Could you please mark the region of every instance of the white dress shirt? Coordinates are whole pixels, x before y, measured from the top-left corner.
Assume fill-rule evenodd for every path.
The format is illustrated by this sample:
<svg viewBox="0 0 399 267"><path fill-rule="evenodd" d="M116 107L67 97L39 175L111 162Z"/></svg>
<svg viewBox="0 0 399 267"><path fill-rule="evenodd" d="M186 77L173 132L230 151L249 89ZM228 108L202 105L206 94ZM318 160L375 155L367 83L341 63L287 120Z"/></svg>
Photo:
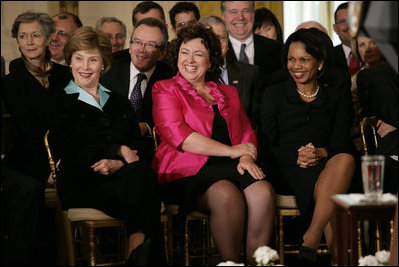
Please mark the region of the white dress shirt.
<svg viewBox="0 0 399 267"><path fill-rule="evenodd" d="M137 76L140 72L140 71L136 69L136 68L131 61L130 68L130 80L128 98L129 98L137 81ZM155 65L153 68L148 71L143 73L144 74L146 75L146 79L143 80L141 84L141 89L142 97L144 97L145 91L149 80L155 69Z"/></svg>
<svg viewBox="0 0 399 267"><path fill-rule="evenodd" d="M254 65L254 46L253 35L252 35L247 39L243 42L239 41L240 40L234 39L230 34L229 39L231 43L235 54L237 59L239 59L241 44L244 43L246 44L245 52L248 58L250 64Z"/></svg>

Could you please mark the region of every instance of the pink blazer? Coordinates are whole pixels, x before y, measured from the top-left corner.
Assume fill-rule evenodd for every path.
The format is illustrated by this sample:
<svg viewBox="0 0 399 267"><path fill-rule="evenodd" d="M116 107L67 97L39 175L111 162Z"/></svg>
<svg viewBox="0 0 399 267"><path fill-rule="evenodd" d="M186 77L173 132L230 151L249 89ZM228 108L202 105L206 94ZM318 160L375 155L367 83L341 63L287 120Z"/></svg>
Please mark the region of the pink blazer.
<svg viewBox="0 0 399 267"><path fill-rule="evenodd" d="M157 133L161 141L152 162L152 166L158 177L158 184L165 184L181 178L197 174L208 159L208 156L182 151L180 147L184 140L193 132L197 132L208 137L212 137L212 128L214 116L214 112L211 105L198 95L196 91L189 82L178 73L176 76L171 79L159 81L155 83L152 89L153 105L153 118ZM232 86L210 82L205 83L210 89L210 93L214 98L221 115L225 118L227 125L231 142L233 145L249 142L258 145L255 131L252 128L249 120L239 98L237 90Z"/></svg>

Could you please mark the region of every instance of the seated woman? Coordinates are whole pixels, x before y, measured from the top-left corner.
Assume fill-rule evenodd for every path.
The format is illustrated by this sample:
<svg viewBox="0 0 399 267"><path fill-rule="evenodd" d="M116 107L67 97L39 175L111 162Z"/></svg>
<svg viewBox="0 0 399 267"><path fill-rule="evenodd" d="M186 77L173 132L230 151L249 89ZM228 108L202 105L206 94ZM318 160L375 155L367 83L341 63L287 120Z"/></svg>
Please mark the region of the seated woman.
<svg viewBox="0 0 399 267"><path fill-rule="evenodd" d="M334 194L345 193L349 186L354 172L354 160L349 133L351 122L351 103L346 91L341 88L329 87L319 82L327 72L331 63L331 44L325 41L325 33L316 29L299 29L287 39L283 49L283 61L285 68L291 76L287 81L266 89L262 98L260 121L261 139L265 165L271 175L273 185L279 193L287 192L295 195L304 223L303 236L301 241L300 260L314 262L317 258L317 251L324 231L329 247L332 248L333 238L330 220L333 210L333 204L329 198ZM333 256L333 249L329 250Z"/></svg>
<svg viewBox="0 0 399 267"><path fill-rule="evenodd" d="M365 36L358 36L354 38L352 48L354 48L358 57L364 62L364 66L358 73L356 82L358 97L359 95L360 115L361 118L366 117L376 116L378 120L377 125L377 135L378 147L375 151L376 154L380 154L385 156L384 191L397 194L398 190L398 104L399 100L398 93L398 75L389 64L374 40Z"/></svg>
<svg viewBox="0 0 399 267"><path fill-rule="evenodd" d="M257 157L257 138L240 101L237 91L234 87L218 83L221 72L220 67L222 63L220 42L212 31L200 24L188 26L180 31L170 50L179 72L171 79L157 82L153 88L153 113L155 126L161 142L153 160L153 167L158 175L158 182L161 186L161 193L166 202L179 204L179 210L184 215L194 209L209 213L211 232L221 256L225 260L238 261L243 237L246 236L246 259L249 264L254 264L253 253L256 248L270 243L274 217L274 194L270 183L264 180L265 175L255 162Z"/></svg>
<svg viewBox="0 0 399 267"><path fill-rule="evenodd" d="M12 24L11 35L16 41L21 56L11 61L8 75L2 77L1 86L1 113L10 117L2 117L2 129L10 129L8 136L2 136L2 164L3 160L7 162L6 166L2 166L1 189L1 215L0 232L1 248L0 265L34 265L38 238L38 228L40 217L40 211L44 205L44 187L49 176L50 171L46 151L43 144L43 137L53 117L50 107L53 101L55 92L64 88L72 77L67 67L56 64L49 59L51 55L48 47L51 35L54 31L54 21L48 14L28 11L18 15Z"/></svg>
<svg viewBox="0 0 399 267"><path fill-rule="evenodd" d="M54 138L55 147L61 158L60 173L57 185L63 208L95 208L103 211L113 217L126 220L129 245L129 257L127 263L134 265L148 264L150 247L154 249L159 246L160 212L160 200L157 193L155 176L149 164L140 160L141 137L138 124L135 117L135 112L126 98L113 93L99 84L99 77L110 68L112 57L110 41L104 33L96 31L89 26L78 28L69 39L64 49L66 61L71 68L73 79L63 90L59 100L58 115L54 126L49 130ZM159 259L159 251L154 251L153 259Z"/></svg>

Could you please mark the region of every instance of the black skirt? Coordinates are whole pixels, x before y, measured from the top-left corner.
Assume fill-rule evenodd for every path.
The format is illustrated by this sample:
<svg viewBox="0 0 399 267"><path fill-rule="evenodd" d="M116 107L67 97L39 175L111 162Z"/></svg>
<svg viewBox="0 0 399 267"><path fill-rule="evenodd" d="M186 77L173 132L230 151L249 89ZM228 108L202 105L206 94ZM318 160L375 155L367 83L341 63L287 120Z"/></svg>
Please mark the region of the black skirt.
<svg viewBox="0 0 399 267"><path fill-rule="evenodd" d="M228 157L209 157L209 159L196 175L185 177L160 187L162 199L167 203L175 204L179 205L179 215L184 216L195 209L195 205L198 198L205 193L208 188L219 180L227 180L235 184L240 191L242 191L247 187L258 180L254 179L247 171L242 175L238 172L237 167L240 159L232 159ZM216 105L213 106L215 114L212 130L212 139L218 141L227 145L231 145L227 125L224 119L220 114Z"/></svg>

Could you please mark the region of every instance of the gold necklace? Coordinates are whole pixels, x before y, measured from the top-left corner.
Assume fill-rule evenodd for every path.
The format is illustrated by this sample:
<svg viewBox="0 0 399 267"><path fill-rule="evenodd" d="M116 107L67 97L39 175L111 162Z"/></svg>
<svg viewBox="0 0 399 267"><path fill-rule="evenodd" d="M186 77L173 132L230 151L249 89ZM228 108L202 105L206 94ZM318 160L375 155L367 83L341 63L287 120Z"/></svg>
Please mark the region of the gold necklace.
<svg viewBox="0 0 399 267"><path fill-rule="evenodd" d="M302 92L298 89L297 90L298 93L302 96L306 98L313 98L317 96L319 90L319 86L318 85L317 89L314 94L308 95Z"/></svg>

